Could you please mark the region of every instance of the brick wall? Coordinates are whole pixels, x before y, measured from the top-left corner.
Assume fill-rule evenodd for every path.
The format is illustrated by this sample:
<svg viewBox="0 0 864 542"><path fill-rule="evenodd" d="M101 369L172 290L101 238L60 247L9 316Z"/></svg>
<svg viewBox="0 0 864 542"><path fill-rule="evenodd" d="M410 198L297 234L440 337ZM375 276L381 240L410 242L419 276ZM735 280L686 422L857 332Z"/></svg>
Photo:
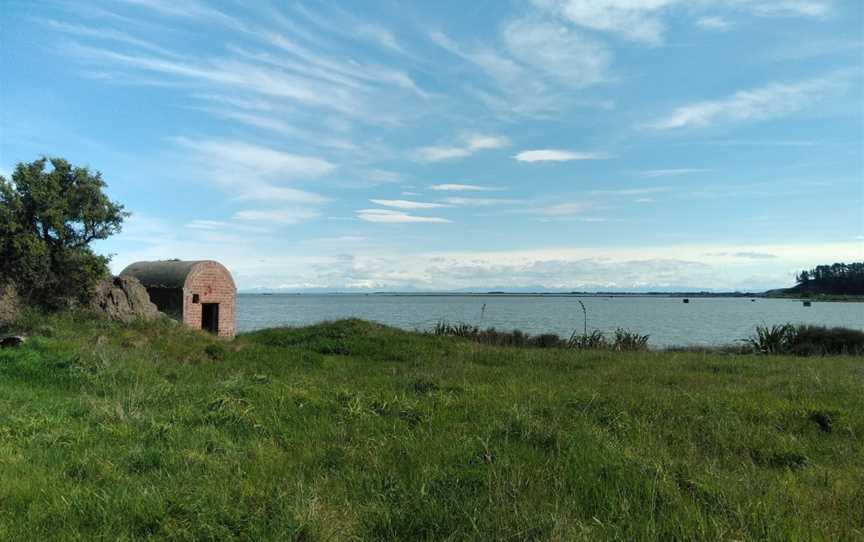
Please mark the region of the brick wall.
<svg viewBox="0 0 864 542"><path fill-rule="evenodd" d="M194 267L187 277L183 293L183 321L186 326L196 329L202 329L202 304L207 303L219 303L218 326L218 336L233 337L235 333L235 318L236 288L230 273L225 267L216 262L201 262ZM199 297L198 302L193 302L193 297L196 293Z"/></svg>

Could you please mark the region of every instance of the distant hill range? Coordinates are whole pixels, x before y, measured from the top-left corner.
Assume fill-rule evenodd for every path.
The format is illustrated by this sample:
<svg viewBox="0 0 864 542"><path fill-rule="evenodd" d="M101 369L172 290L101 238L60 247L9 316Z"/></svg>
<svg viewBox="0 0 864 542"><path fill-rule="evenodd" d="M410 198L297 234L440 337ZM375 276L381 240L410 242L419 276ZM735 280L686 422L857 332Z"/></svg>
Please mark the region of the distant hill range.
<svg viewBox="0 0 864 542"><path fill-rule="evenodd" d="M821 265L809 270L805 270L796 275L796 286L785 289L768 291L767 295L817 296L821 295L836 296L864 296L864 262L856 263L835 263L831 265Z"/></svg>

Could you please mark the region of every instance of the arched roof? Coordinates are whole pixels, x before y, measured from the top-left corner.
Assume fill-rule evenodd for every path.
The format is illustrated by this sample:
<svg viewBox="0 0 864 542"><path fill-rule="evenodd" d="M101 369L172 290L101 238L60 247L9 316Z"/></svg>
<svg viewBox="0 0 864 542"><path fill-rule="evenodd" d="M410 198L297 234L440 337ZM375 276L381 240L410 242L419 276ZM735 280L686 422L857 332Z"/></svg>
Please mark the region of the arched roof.
<svg viewBox="0 0 864 542"><path fill-rule="evenodd" d="M230 278L230 273L219 263L211 260L193 261L171 260L163 260L161 261L142 261L131 264L122 271L120 275L130 275L136 278L146 287L171 288L183 288L189 276L198 264L213 263L225 270Z"/></svg>

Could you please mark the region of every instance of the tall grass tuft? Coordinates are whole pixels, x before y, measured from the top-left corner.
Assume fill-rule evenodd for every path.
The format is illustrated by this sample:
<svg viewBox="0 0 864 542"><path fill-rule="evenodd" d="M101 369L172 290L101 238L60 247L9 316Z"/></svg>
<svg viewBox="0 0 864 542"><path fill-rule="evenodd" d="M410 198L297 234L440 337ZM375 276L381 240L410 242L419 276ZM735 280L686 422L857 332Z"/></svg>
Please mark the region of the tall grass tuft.
<svg viewBox="0 0 864 542"><path fill-rule="evenodd" d="M609 349L610 346L604 334L598 330L594 330L590 335L586 332L581 335L577 335L575 331L571 336L568 342L568 348L584 350L598 350Z"/></svg>
<svg viewBox="0 0 864 542"><path fill-rule="evenodd" d="M648 343L649 335L643 335L619 328L615 330L614 335L613 350L618 351L644 351L648 350Z"/></svg>

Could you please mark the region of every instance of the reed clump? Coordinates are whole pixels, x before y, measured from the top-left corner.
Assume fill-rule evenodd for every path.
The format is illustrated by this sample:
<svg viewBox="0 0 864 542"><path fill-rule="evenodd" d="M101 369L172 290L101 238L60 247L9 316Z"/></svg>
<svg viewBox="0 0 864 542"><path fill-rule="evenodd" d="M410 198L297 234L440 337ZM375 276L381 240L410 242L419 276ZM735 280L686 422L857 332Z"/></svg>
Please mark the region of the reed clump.
<svg viewBox="0 0 864 542"><path fill-rule="evenodd" d="M484 345L535 348L550 348L588 350L603 350L619 352L647 351L649 336L619 328L614 331L610 338L600 330L579 334L575 332L568 338L563 338L556 334L550 333L534 335L519 330L501 331L492 327L484 329L474 325L463 323L452 324L442 320L436 324L431 333L437 336L450 336L464 338Z"/></svg>

